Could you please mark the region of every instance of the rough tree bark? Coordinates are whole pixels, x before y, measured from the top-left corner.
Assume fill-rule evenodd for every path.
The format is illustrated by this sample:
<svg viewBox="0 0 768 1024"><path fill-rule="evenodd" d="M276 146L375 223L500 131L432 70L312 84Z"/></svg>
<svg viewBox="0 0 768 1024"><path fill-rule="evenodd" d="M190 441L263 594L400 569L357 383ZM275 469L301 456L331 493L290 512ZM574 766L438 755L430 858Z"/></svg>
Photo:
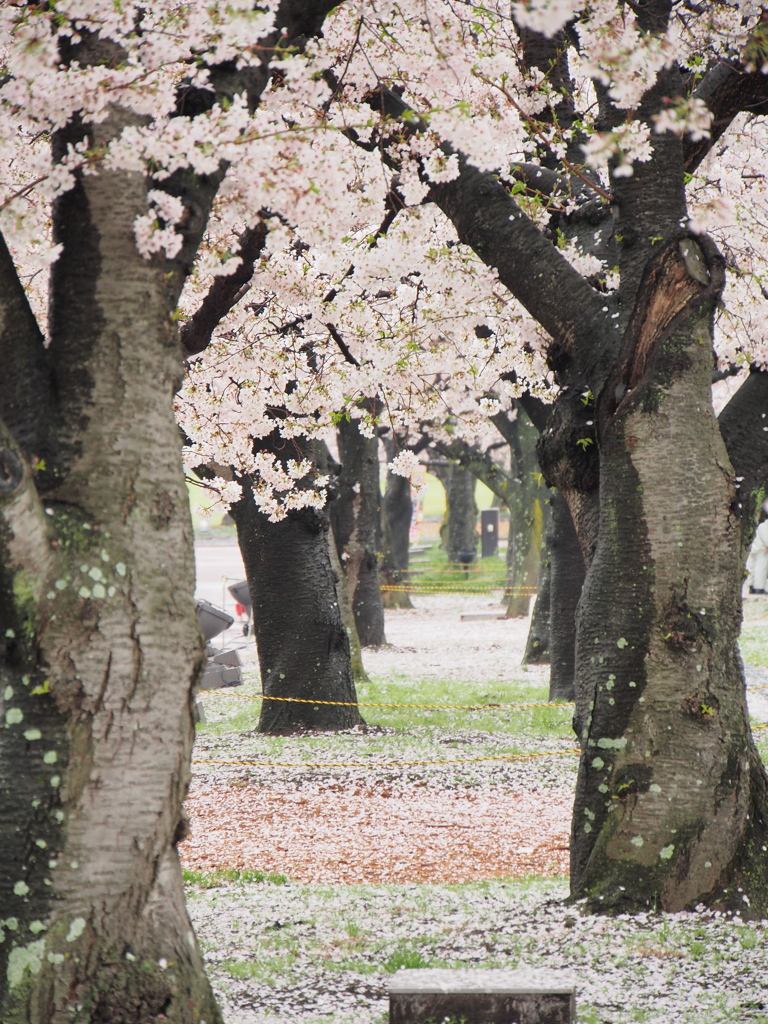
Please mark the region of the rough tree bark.
<svg viewBox="0 0 768 1024"><path fill-rule="evenodd" d="M142 1024L163 1015L173 1022L220 1021L185 907L176 844L185 835L181 805L188 785L192 741L191 692L202 662L201 641L193 612L194 583L191 524L171 403L182 370L162 268L137 255L133 220L146 209L146 180L140 175L113 172L84 178L55 204L54 230L64 247L51 279L51 348L35 358L48 363L52 384L40 393L51 408L33 424L11 417L16 438L3 426L0 549L0 673L2 677L2 803L3 853L0 878L5 940L0 946L0 1018L6 1022L113 1021ZM93 145L117 133L127 121L116 111L91 131ZM31 359L39 341L32 332L21 343ZM39 452L46 451L46 468L36 476L32 468Z"/></svg>
<svg viewBox="0 0 768 1024"><path fill-rule="evenodd" d="M370 682L364 667L362 656L362 650L355 622L347 579L345 575L339 558L337 546L331 530L328 537L328 546L331 564L335 580L336 595L342 622L349 638L350 650L350 667L355 683L364 682Z"/></svg>
<svg viewBox="0 0 768 1024"><path fill-rule="evenodd" d="M605 389L599 405L602 435L600 541L588 575L579 615L577 716L584 752L576 800L572 841L572 890L594 906L655 905L674 911L703 903L745 911L766 906L766 820L768 783L749 729L742 668L736 645L741 623L741 536L733 474L711 407L711 315L723 283L722 261L712 250L689 240L667 246L647 271L627 334L623 366ZM624 886L627 860L634 864L631 891Z"/></svg>
<svg viewBox="0 0 768 1024"><path fill-rule="evenodd" d="M192 692L204 659L195 615L192 531L171 399L181 380L181 360L173 314L224 170L209 177L178 174L164 184L188 204L182 251L174 261L141 259L135 247L134 222L146 212L149 182L142 174L114 171L85 175L53 204L53 232L62 249L51 278L47 349L4 244L0 248L0 600L1 796L0 904L4 914L0 947L0 1019L6 1024L147 1024L160 1018L177 1024L216 1024L221 1021L186 910L176 845L186 834L182 803L187 788L192 740ZM254 41L265 54L263 66L240 74L212 67L209 89L185 88L186 114L245 89L253 105L270 76L267 63L284 27L287 47L317 32L328 7L285 2L273 37ZM54 161L70 143L83 142L95 150L138 120L115 105L98 125L75 123L55 133ZM113 49L85 31L66 57L84 65L114 57Z"/></svg>
<svg viewBox="0 0 768 1024"><path fill-rule="evenodd" d="M585 577L585 563L567 503L559 491L553 490L551 499L552 517L551 565L550 644L550 700L574 701L575 692L576 613Z"/></svg>
<svg viewBox="0 0 768 1024"><path fill-rule="evenodd" d="M380 569L381 583L398 589L382 591L382 601L384 608L413 608L407 588L410 580L408 571L409 565L410 533L413 511L411 483L409 479L388 470L381 512L382 555ZM383 441L389 462L396 456L396 446L394 439L384 437Z"/></svg>
<svg viewBox="0 0 768 1024"><path fill-rule="evenodd" d="M522 661L522 665L535 664L546 664L550 662L550 625L551 603L551 563L550 548L553 537L551 507L550 503L545 503L545 521L541 549L537 592L531 615L531 620Z"/></svg>
<svg viewBox="0 0 768 1024"><path fill-rule="evenodd" d="M768 370L752 368L748 378L722 410L718 422L734 470L738 495L737 505L742 525L742 557L745 558L752 540L761 504L768 495Z"/></svg>
<svg viewBox="0 0 768 1024"><path fill-rule="evenodd" d="M362 647L377 646L385 643L384 617L379 578L377 545L376 541L380 512L378 437L367 438L359 430L357 421L342 420L337 429L337 434L341 464L336 497L331 504L330 513L339 555L347 578L357 630Z"/></svg>
<svg viewBox="0 0 768 1024"><path fill-rule="evenodd" d="M460 555L476 554L478 538L477 531L477 519L478 511L474 495L476 484L475 477L467 470L458 465L451 465L447 467L439 467L437 471L444 486L446 499L446 510L444 520L440 530L441 542L447 553L449 563L461 564Z"/></svg>
<svg viewBox="0 0 768 1024"><path fill-rule="evenodd" d="M733 470L711 408L712 317L724 280L723 261L705 236L692 237L680 226L686 222L684 174L700 159L683 140L669 133L654 135L651 159L635 165L632 178L611 178L611 213L621 279L618 293L603 295L568 265L497 180L460 160L456 179L431 185L428 197L452 220L460 240L471 246L554 339L550 349L562 366L572 365L595 399L592 445L599 460L599 535L581 599L577 625L577 722L582 751L572 833L572 894L594 910L656 908L676 911L702 904L760 915L768 911L768 779L755 749L747 717L743 671L736 644L741 621L742 527ZM645 123L686 86L679 70L664 68L635 113ZM634 6L644 31L655 31L669 13L669 4L641 2ZM627 116L613 107L598 82L601 126L606 130ZM372 102L395 118L403 113L402 99L379 89ZM743 96L726 108L728 118L744 107ZM411 116L406 131L419 132L421 124Z"/></svg>
<svg viewBox="0 0 768 1024"><path fill-rule="evenodd" d="M501 412L494 416L492 420L510 447L510 474L513 486L508 489L505 503L509 511L510 521L507 554L507 617L526 617L531 603L531 590L538 586L544 523L543 503L545 495L539 479L536 453L537 429L519 405L514 419Z"/></svg>
<svg viewBox="0 0 768 1024"><path fill-rule="evenodd" d="M264 695L274 699L263 700L258 731L274 735L309 730L339 730L361 724L350 660L350 644L336 593L336 577L329 552L330 528L328 513L311 507L290 512L285 519L273 524L256 506L250 488L244 487L242 499L232 507L253 606L254 629ZM259 441L259 449L299 460L312 456L309 443L283 440L276 429L270 437ZM312 700L349 702L337 704L312 704Z"/></svg>

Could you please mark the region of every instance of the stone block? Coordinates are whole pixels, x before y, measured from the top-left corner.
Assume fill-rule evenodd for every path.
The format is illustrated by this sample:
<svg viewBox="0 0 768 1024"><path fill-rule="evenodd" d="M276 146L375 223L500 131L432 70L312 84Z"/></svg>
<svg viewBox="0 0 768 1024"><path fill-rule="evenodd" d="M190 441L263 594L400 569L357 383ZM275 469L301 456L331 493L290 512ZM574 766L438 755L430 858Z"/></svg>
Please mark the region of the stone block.
<svg viewBox="0 0 768 1024"><path fill-rule="evenodd" d="M575 1013L575 978L568 972L540 969L497 970L469 969L415 969L398 971L390 981L390 1024L474 1024L572 1024Z"/></svg>

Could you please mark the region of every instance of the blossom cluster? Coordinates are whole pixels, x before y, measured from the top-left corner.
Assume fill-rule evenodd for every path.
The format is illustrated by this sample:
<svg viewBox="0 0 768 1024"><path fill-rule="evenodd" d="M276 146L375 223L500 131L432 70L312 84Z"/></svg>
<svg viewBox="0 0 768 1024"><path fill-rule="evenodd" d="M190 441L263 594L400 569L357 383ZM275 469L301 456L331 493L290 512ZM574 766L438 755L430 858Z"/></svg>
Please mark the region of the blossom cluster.
<svg viewBox="0 0 768 1024"><path fill-rule="evenodd" d="M276 431L286 440L324 436L342 416L350 416L369 437L384 420L402 437L416 438L424 424L476 439L522 389L552 394L554 384L545 359L549 338L429 200L430 189L456 180L463 161L502 180L526 216L550 235L553 213L573 213L591 182L608 200L614 183L651 158L661 135L708 139L712 115L697 94L668 97L653 117L640 117L641 102L661 74L678 65L695 84L707 69L736 54L753 63L761 5L745 2L699 13L674 6L665 31L646 32L632 9L613 0L502 0L456 5L440 0L405 6L382 0L341 3L302 53L273 52L273 79L256 108L243 91L193 113L177 108L179 88L211 89L211 68L224 64L240 70L263 66L263 45L280 9L276 1L254 7L250 0L193 0L186 4L59 0L50 4L0 7L3 75L0 86L0 223L42 324L46 302L46 270L60 252L50 233L50 205L82 175L124 170L147 178L147 209L135 222L136 245L146 258L174 258L189 211L163 184L184 168L201 177L226 170L204 240L176 314L181 323L194 314L215 279L239 269L238 238L245 227L266 224L266 244L236 305L222 319L207 350L191 363L177 401L178 418L189 439L186 462L229 467L273 518L291 507L324 502L327 482L261 451L258 442ZM765 117L746 113L735 121L687 183L688 219L680 226L712 234L727 256L729 279L718 321L718 357L724 362L768 362L768 326L765 315L768 191L761 155L766 149ZM569 96L579 117L566 124L553 115L563 95L550 73L521 60L520 30L529 29L554 39L568 25L562 39L570 73ZM563 236L552 239L563 255L593 286L607 292L621 284L599 245ZM74 118L98 126L117 108L131 112L125 127L103 145L86 136L51 155L51 139ZM515 185L519 165L557 166L560 184L550 195ZM383 116L374 96L387 88L414 112L396 125ZM96 34L113 59L88 60L88 43ZM619 114L609 126L595 124L601 102ZM401 451L392 470L413 472L413 459ZM241 493L224 480L218 487L225 503Z"/></svg>

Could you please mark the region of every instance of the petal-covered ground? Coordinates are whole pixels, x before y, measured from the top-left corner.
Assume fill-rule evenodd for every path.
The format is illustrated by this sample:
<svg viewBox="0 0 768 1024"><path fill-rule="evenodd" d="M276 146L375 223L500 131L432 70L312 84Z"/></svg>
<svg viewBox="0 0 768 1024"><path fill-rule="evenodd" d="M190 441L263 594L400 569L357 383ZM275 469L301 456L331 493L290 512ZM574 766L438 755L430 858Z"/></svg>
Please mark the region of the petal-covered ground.
<svg viewBox="0 0 768 1024"><path fill-rule="evenodd" d="M232 868L279 872L299 881L351 883L456 882L504 877L565 875L568 870L568 843L572 794L566 790L547 790L540 793L491 791L443 791L421 786L371 788L339 783L311 790L266 788L253 783L211 786L201 782L195 784L186 806L191 819L191 837L180 847L185 867L201 871Z"/></svg>

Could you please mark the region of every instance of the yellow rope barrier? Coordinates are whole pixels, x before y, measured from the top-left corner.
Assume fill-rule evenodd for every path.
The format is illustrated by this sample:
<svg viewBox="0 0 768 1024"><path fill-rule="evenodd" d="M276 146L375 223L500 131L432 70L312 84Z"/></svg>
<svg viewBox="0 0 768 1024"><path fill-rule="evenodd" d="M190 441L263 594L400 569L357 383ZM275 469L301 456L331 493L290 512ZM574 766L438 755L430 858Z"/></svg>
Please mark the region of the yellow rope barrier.
<svg viewBox="0 0 768 1024"><path fill-rule="evenodd" d="M380 585L381 592L401 592L417 594L436 593L482 594L491 594L502 590L508 596L519 594L523 596L532 596L537 592L533 590L523 590L512 588L508 589L500 582L498 585L489 584L485 589L475 586L457 588L457 586L446 585L442 586L400 585Z"/></svg>
<svg viewBox="0 0 768 1024"><path fill-rule="evenodd" d="M484 761L517 760L565 755L566 754L581 754L580 750L575 748L559 751L487 756L474 758L403 761L388 761L368 763L352 762L273 762L210 759L192 760L193 764L239 765L246 766L307 768L322 767L348 767L371 768L401 766L418 766L437 764L451 764L474 763Z"/></svg>
<svg viewBox="0 0 768 1024"><path fill-rule="evenodd" d="M559 702L477 705L449 705L409 704L374 702L348 702L317 700L287 697L282 697L259 694L244 694L218 690L201 690L200 694L220 696L228 696L244 699L274 700L278 701L320 705L366 707L406 708L413 709L460 710L500 710L541 707L557 708L574 706L573 702Z"/></svg>

